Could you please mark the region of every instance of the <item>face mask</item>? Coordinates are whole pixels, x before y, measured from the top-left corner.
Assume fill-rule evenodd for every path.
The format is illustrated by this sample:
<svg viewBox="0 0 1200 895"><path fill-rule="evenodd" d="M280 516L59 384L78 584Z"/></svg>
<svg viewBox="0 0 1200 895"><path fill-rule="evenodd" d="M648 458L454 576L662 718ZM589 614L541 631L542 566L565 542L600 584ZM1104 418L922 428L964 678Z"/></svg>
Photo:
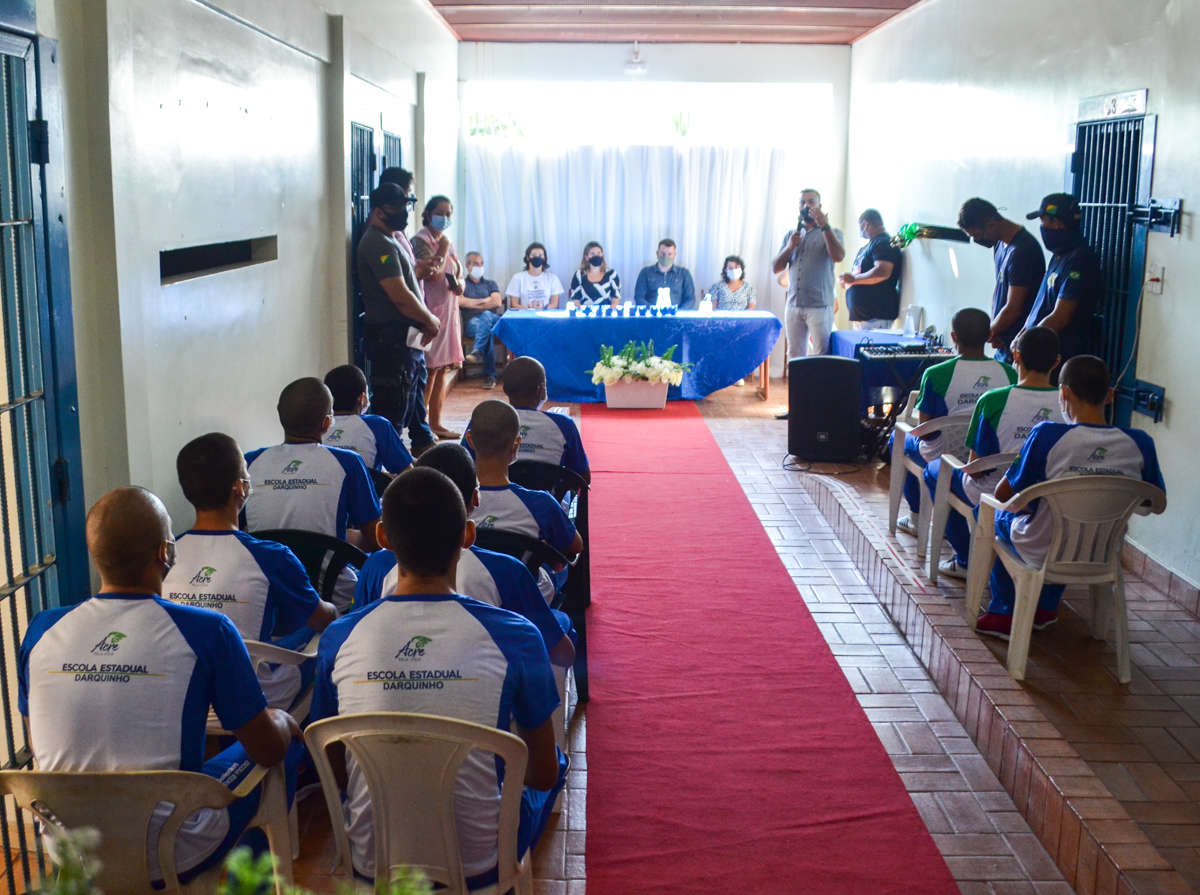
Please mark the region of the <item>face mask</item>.
<svg viewBox="0 0 1200 895"><path fill-rule="evenodd" d="M742 269L739 267L731 267L726 270L726 277L727 281L733 281L740 280L742 276Z"/></svg>
<svg viewBox="0 0 1200 895"><path fill-rule="evenodd" d="M408 210L404 210L385 215L385 223L392 231L403 231L407 226L409 217Z"/></svg>
<svg viewBox="0 0 1200 895"><path fill-rule="evenodd" d="M1070 414L1070 409L1069 404L1062 398L1061 391L1059 397L1059 403L1060 411L1064 420L1070 422L1074 420Z"/></svg>
<svg viewBox="0 0 1200 895"><path fill-rule="evenodd" d="M441 215L432 215L430 224L431 228L439 232L443 232L450 227L451 219L449 216Z"/></svg>
<svg viewBox="0 0 1200 895"><path fill-rule="evenodd" d="M1078 237L1074 231L1049 229L1043 226L1041 230L1042 239L1046 248L1056 255L1073 247Z"/></svg>
<svg viewBox="0 0 1200 895"><path fill-rule="evenodd" d="M176 564L177 558L177 548L174 539L166 542L166 551L165 564L170 571Z"/></svg>
<svg viewBox="0 0 1200 895"><path fill-rule="evenodd" d="M659 253L657 257L659 265L664 268L669 268L673 266L674 258L664 253Z"/></svg>
<svg viewBox="0 0 1200 895"><path fill-rule="evenodd" d="M993 239L981 238L972 238L972 241L979 246L989 249L994 247L997 241Z"/></svg>
<svg viewBox="0 0 1200 895"><path fill-rule="evenodd" d="M594 256L588 259L588 264L593 267L599 267L604 264L604 260L603 256Z"/></svg>
<svg viewBox="0 0 1200 895"><path fill-rule="evenodd" d="M535 269L540 270L545 264L545 259L539 256L532 256L527 263Z"/></svg>
<svg viewBox="0 0 1200 895"><path fill-rule="evenodd" d="M484 277L485 270L484 266L475 266L470 269L470 276L476 280L480 280Z"/></svg>

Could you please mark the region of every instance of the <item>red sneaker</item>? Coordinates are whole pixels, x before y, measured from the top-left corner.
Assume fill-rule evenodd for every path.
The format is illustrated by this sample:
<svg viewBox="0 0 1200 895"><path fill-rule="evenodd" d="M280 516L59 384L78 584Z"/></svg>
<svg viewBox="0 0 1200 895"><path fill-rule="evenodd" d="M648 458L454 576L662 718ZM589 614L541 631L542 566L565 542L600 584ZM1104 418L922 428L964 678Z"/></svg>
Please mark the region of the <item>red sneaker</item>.
<svg viewBox="0 0 1200 895"><path fill-rule="evenodd" d="M1039 609L1035 611L1035 617L1033 625L1033 629L1039 631L1058 622L1058 614L1057 610L1052 611Z"/></svg>
<svg viewBox="0 0 1200 895"><path fill-rule="evenodd" d="M987 612L978 617L976 628L977 633L994 636L1007 641L1010 637L1012 620L1012 616Z"/></svg>

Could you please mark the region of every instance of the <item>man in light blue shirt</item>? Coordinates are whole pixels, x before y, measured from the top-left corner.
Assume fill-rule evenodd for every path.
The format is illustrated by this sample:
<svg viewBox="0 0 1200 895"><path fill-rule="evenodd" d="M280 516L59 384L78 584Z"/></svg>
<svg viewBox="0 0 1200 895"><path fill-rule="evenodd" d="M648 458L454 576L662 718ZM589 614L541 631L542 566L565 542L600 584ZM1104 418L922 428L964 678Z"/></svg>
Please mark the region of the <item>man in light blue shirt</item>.
<svg viewBox="0 0 1200 895"><path fill-rule="evenodd" d="M773 262L773 272L777 275L787 269L789 276L786 311L789 358L828 354L834 314L836 308L834 266L845 258L845 252L842 231L832 227L821 207L821 197L816 189L806 189L801 193L800 214L797 228L786 234L780 250Z"/></svg>
<svg viewBox="0 0 1200 895"><path fill-rule="evenodd" d="M677 249L676 244L672 239L664 238L657 246L657 262L642 269L638 276L635 287L634 304L653 306L657 304L659 296L664 289L669 290L671 304L682 310L692 310L696 308L694 280L687 268L675 265Z"/></svg>

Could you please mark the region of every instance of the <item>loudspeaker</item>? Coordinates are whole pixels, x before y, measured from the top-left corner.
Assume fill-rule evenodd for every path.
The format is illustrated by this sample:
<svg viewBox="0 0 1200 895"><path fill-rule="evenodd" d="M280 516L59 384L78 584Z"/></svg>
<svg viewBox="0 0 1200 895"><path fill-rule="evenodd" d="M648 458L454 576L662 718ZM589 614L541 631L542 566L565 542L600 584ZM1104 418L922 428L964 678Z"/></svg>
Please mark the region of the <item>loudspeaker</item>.
<svg viewBox="0 0 1200 895"><path fill-rule="evenodd" d="M826 355L792 359L789 365L789 415L788 452L800 460L851 462L859 458L862 445L860 416L862 397L860 362L856 359Z"/></svg>

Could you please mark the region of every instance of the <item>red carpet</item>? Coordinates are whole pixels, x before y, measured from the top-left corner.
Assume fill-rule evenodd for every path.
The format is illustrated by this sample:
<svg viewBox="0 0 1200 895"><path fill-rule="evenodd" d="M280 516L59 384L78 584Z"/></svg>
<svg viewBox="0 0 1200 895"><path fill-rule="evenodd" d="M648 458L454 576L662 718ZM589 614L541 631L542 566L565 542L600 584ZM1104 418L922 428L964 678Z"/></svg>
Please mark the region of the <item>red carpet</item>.
<svg viewBox="0 0 1200 895"><path fill-rule="evenodd" d="M709 430L692 402L672 402L665 411L610 411L601 405L584 405L583 435L593 471L591 508L593 605L589 612L591 702L586 706L588 744L587 887L590 895L758 893L955 893L959 891L881 744Z"/></svg>

